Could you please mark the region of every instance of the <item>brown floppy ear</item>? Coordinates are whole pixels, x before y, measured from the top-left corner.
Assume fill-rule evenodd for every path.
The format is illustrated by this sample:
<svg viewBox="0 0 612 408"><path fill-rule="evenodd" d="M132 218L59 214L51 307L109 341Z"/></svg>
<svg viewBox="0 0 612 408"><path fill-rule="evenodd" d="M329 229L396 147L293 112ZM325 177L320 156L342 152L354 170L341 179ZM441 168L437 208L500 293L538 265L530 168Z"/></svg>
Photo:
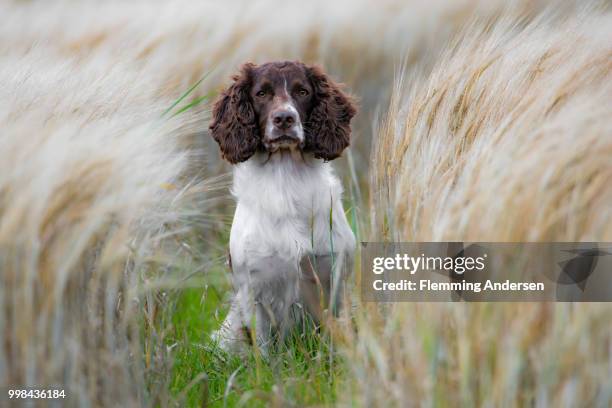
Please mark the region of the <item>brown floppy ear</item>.
<svg viewBox="0 0 612 408"><path fill-rule="evenodd" d="M307 136L305 150L313 152L315 157L326 160L332 160L340 156L343 150L349 146L351 133L350 122L357 110L352 98L341 90L338 84L334 83L318 66L306 67L307 75L313 88L314 106L308 118L305 128Z"/></svg>
<svg viewBox="0 0 612 408"><path fill-rule="evenodd" d="M254 64L246 63L241 67L240 74L233 77L234 83L220 95L214 104L212 118L209 128L213 137L218 144L222 153L222 157L232 164L236 164L247 160L256 152L260 145L261 141L259 128L249 93L251 88Z"/></svg>

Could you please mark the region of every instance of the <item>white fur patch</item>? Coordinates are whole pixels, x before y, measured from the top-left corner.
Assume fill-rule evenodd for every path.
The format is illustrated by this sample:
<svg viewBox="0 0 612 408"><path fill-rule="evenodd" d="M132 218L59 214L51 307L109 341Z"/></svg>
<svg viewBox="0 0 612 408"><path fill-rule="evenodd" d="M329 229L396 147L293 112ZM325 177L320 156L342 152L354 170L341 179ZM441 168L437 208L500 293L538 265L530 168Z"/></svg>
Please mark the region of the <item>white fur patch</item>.
<svg viewBox="0 0 612 408"><path fill-rule="evenodd" d="M300 142L304 142L305 138L304 132L300 116L298 111L295 106L294 100L290 95L287 88L287 82L285 78L284 83L284 87L285 97L287 101L280 106L279 109L285 110L295 114L296 116L296 122L295 127L296 135ZM272 134L274 130L274 125L271 118L272 117L268 117L266 124L265 131L267 137L271 139Z"/></svg>
<svg viewBox="0 0 612 408"><path fill-rule="evenodd" d="M306 155L303 160L297 160L288 152L279 152L270 156L259 152L247 161L234 167L234 183L231 191L237 202L230 238L230 250L232 262L232 272L236 293L232 309L219 335L224 337L222 345L231 350L240 337L239 329L249 325L255 315L258 340L265 346L272 321L283 330L293 324L288 311L291 306L302 301L298 288L300 280L300 262L306 254L330 255L332 247L337 266L351 265L355 244L355 239L347 221L341 201L342 187L330 164ZM262 312L261 304L270 302L271 307Z"/></svg>

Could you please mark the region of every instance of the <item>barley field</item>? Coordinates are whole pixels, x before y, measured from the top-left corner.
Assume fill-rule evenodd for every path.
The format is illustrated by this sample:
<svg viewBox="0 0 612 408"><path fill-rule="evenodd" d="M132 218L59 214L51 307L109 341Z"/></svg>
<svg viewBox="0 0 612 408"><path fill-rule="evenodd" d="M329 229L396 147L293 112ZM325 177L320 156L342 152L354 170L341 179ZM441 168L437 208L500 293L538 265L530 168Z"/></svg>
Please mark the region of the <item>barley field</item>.
<svg viewBox="0 0 612 408"><path fill-rule="evenodd" d="M209 339L227 312L231 286L225 261L234 204L229 196L230 170L207 131L211 102L243 61L296 60L320 64L359 100L360 111L354 122L352 147L334 164L345 186L345 210L359 241L612 241L612 12L610 1L417 0L276 2L92 1L6 1L0 5L0 388L53 387L66 389L66 399L49 406L360 406L513 406L608 407L612 405L612 306L605 303L364 303L359 297L360 267L352 279L352 305L320 332L309 326L294 334L266 359L257 349L243 358L225 354Z"/></svg>

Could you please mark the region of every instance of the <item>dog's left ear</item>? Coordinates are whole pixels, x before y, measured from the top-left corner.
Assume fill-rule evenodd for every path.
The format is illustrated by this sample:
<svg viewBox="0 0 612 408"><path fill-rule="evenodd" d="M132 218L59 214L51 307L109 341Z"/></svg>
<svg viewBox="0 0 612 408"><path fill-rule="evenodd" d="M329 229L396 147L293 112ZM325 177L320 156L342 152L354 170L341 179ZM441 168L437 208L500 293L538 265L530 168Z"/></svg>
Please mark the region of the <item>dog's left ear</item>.
<svg viewBox="0 0 612 408"><path fill-rule="evenodd" d="M338 84L334 82L317 66L306 66L306 73L313 88L314 106L308 118L305 128L307 136L305 150L313 152L315 157L327 160L332 160L340 156L343 150L349 146L351 134L350 122L357 111L353 98L343 92Z"/></svg>

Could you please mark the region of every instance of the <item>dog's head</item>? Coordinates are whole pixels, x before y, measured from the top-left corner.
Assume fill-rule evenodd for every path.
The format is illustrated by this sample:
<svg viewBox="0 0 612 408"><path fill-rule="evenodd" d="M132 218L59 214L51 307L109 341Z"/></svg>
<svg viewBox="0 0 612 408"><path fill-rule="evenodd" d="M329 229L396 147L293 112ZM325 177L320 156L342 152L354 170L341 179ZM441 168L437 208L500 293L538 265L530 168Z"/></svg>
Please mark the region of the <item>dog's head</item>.
<svg viewBox="0 0 612 408"><path fill-rule="evenodd" d="M259 66L249 63L243 64L239 74L233 77L233 82L219 97L214 105L210 131L220 147L223 157L233 165L248 159L257 151L266 151L273 153L281 149L299 149L305 152L313 153L316 158L332 160L338 157L349 144L351 135L350 122L356 111L352 98L343 92L319 67L306 65L300 62L271 62Z"/></svg>

